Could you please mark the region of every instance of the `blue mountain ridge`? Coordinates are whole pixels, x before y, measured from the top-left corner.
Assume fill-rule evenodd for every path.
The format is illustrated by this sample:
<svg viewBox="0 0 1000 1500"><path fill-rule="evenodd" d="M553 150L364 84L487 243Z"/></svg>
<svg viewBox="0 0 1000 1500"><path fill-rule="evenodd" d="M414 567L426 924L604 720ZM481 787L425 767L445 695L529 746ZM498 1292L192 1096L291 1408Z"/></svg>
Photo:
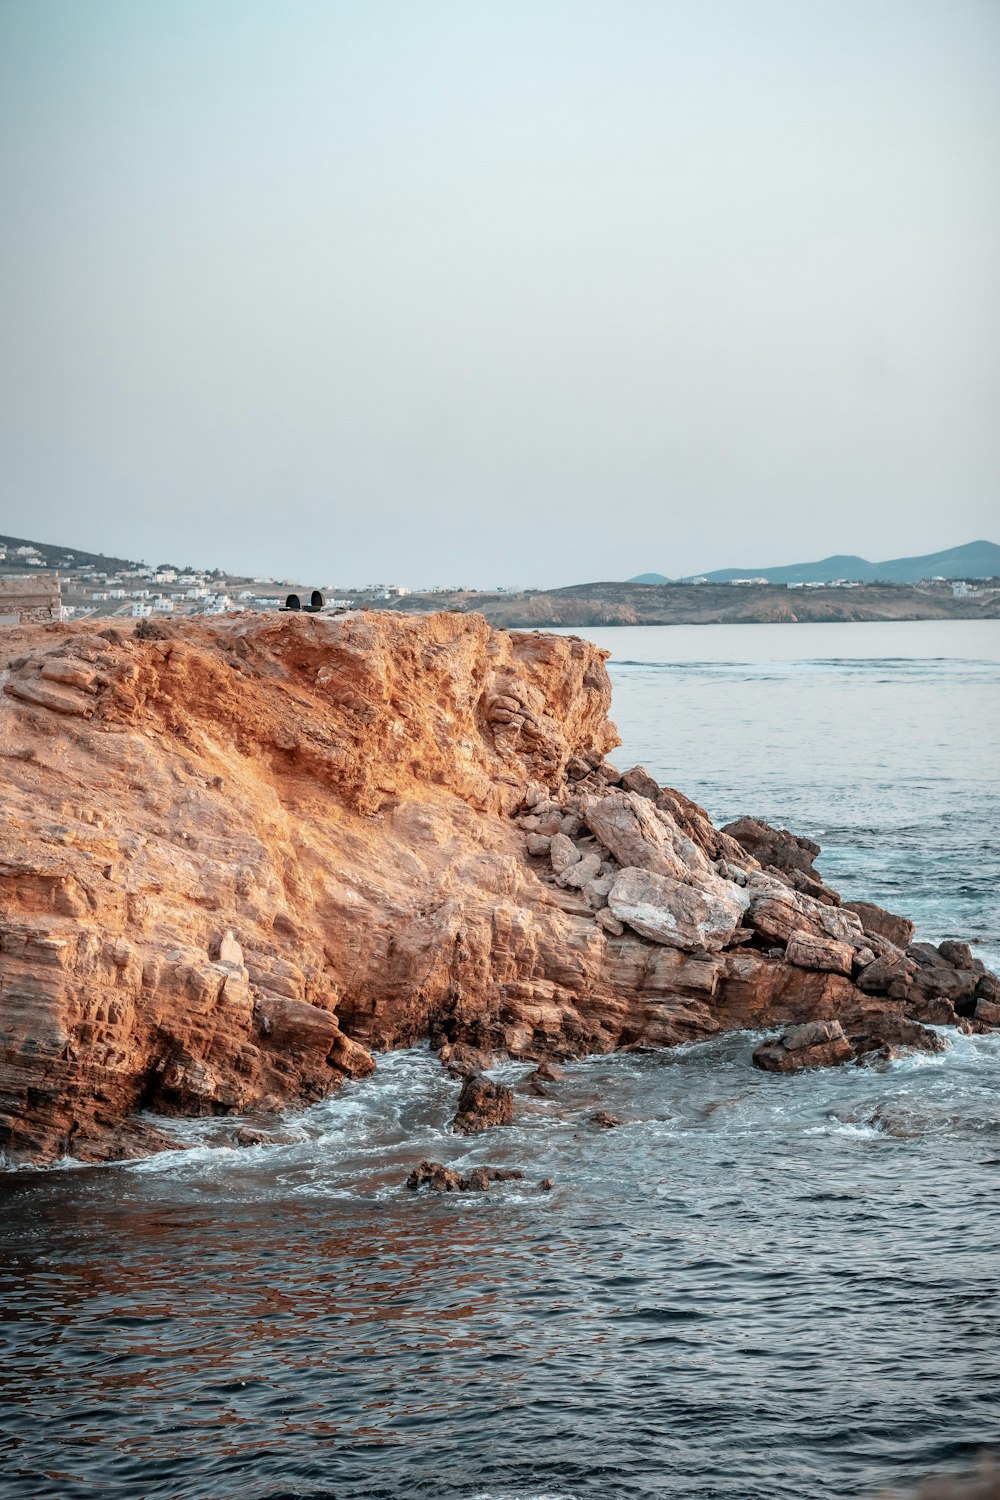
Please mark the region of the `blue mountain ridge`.
<svg viewBox="0 0 1000 1500"><path fill-rule="evenodd" d="M814 562L772 567L729 568L672 579L658 573L643 573L627 580L634 583L661 584L672 582L690 582L696 577L712 582L729 582L738 578L761 578L776 584L826 582L843 579L867 582L914 583L931 578L980 578L1000 576L1000 545L980 539L958 547L920 556L898 558L876 563L851 555L836 555Z"/></svg>

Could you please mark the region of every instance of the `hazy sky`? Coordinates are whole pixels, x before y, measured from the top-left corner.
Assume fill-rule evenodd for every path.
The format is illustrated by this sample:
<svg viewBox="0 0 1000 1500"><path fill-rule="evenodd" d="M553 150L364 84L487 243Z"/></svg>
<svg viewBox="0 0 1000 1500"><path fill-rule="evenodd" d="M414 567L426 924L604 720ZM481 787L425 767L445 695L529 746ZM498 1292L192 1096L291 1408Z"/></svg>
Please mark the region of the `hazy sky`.
<svg viewBox="0 0 1000 1500"><path fill-rule="evenodd" d="M1000 535L1000 3L989 0L283 0L4 0L0 8L0 91L3 325L0 347L0 531L112 553L330 581L537 585L801 560L843 550L881 559Z"/></svg>

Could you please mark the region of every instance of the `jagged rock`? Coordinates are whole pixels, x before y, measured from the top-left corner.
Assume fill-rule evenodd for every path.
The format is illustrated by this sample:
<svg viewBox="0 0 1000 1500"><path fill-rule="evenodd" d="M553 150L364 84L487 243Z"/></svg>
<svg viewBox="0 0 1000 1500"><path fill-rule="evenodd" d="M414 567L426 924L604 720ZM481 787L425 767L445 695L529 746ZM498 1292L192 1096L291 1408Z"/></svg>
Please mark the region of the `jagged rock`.
<svg viewBox="0 0 1000 1500"><path fill-rule="evenodd" d="M456 1170L433 1160L424 1160L409 1175L405 1184L408 1189L415 1190L425 1187L438 1192L477 1192L488 1191L492 1183L524 1179L524 1172L514 1169L505 1169L488 1166L475 1167L465 1176Z"/></svg>
<svg viewBox="0 0 1000 1500"><path fill-rule="evenodd" d="M665 944L690 951L716 951L724 947L740 924L748 904L746 894L738 887L716 880L712 889L706 890L645 869L625 868L618 876L608 896L608 905L613 915L644 936Z"/></svg>
<svg viewBox="0 0 1000 1500"><path fill-rule="evenodd" d="M472 1076L465 1079L459 1099L458 1110L452 1122L452 1129L458 1134L475 1134L496 1126L509 1125L513 1118L513 1095L510 1088L480 1076Z"/></svg>
<svg viewBox="0 0 1000 1500"><path fill-rule="evenodd" d="M619 1126L623 1123L617 1116L605 1110L598 1110L589 1116L590 1123L597 1125L605 1129L610 1129Z"/></svg>
<svg viewBox="0 0 1000 1500"><path fill-rule="evenodd" d="M827 937L859 948L865 945L860 919L855 914L792 889L765 873L750 872L746 887L749 897L747 924L768 940L786 945L794 933L802 933L817 938Z"/></svg>
<svg viewBox="0 0 1000 1500"><path fill-rule="evenodd" d="M712 861L723 859L743 868L756 868L757 863L734 838L714 827L705 809L676 789L669 787L662 787L656 800L656 805L659 810L667 813L677 827Z"/></svg>
<svg viewBox="0 0 1000 1500"><path fill-rule="evenodd" d="M909 919L896 915L873 903L861 901L842 902L842 909L854 912L859 918L865 933L885 938L898 948L903 950L913 940L914 924Z"/></svg>
<svg viewBox="0 0 1000 1500"><path fill-rule="evenodd" d="M720 880L703 852L677 826L669 814L654 807L648 799L633 791L594 799L586 805L583 816L587 825L623 868L633 868L647 871L679 881L695 880L712 885Z"/></svg>
<svg viewBox="0 0 1000 1500"><path fill-rule="evenodd" d="M947 1041L925 1025L898 1015L884 1015L879 1017L865 1030L858 1034L852 1033L850 1040L859 1061L868 1064L890 1061L908 1052L917 1051L938 1055L948 1049Z"/></svg>
<svg viewBox="0 0 1000 1500"><path fill-rule="evenodd" d="M954 1005L970 999L975 993L980 977L974 970L953 968L930 944L911 944L906 951L908 956L915 959L919 967L912 980L914 994L926 1000L943 999Z"/></svg>
<svg viewBox="0 0 1000 1500"><path fill-rule="evenodd" d="M944 1025L953 1026L957 1024L958 1014L954 1003L943 996L927 995L912 988L906 999L906 1012L912 1019L931 1025Z"/></svg>
<svg viewBox="0 0 1000 1500"><path fill-rule="evenodd" d="M986 972L978 978L974 994L976 998L995 1003L1000 1003L1000 984L996 975Z"/></svg>
<svg viewBox="0 0 1000 1500"><path fill-rule="evenodd" d="M891 995L902 1000L909 991L911 979L903 954L899 952L898 957L881 956L862 968L856 979L857 986L865 993Z"/></svg>
<svg viewBox="0 0 1000 1500"><path fill-rule="evenodd" d="M1000 1004L980 998L976 1002L973 1019L990 1027L1000 1027Z"/></svg>
<svg viewBox="0 0 1000 1500"><path fill-rule="evenodd" d="M526 850L532 857L546 857L550 854L551 837L540 833L529 833L526 839Z"/></svg>
<svg viewBox="0 0 1000 1500"><path fill-rule="evenodd" d="M772 827L763 821L748 817L743 817L723 827L722 832L734 840L763 867L769 866L785 872L798 871L808 876L813 876L813 862L821 851L820 846L811 840Z"/></svg>
<svg viewBox="0 0 1000 1500"><path fill-rule="evenodd" d="M767 1071L784 1072L837 1065L853 1060L853 1049L839 1021L831 1020L808 1023L790 1028L783 1036L763 1042L753 1051L752 1060L755 1066Z"/></svg>
<svg viewBox="0 0 1000 1500"><path fill-rule="evenodd" d="M789 939L785 955L788 962L802 968L851 975L854 951L849 945L826 937L816 937L806 932L796 930Z"/></svg>
<svg viewBox="0 0 1000 1500"><path fill-rule="evenodd" d="M920 968L934 968L947 969L952 967L937 947L930 943L924 942L916 942L908 945L905 951L907 956L916 962Z"/></svg>
<svg viewBox="0 0 1000 1500"><path fill-rule="evenodd" d="M660 794L661 788L645 767L638 765L625 772L621 779L621 784L624 789L644 797L655 803Z"/></svg>
<svg viewBox="0 0 1000 1500"><path fill-rule="evenodd" d="M938 947L939 954L945 961L958 970L967 971L974 971L976 962L968 944L952 940L945 940Z"/></svg>

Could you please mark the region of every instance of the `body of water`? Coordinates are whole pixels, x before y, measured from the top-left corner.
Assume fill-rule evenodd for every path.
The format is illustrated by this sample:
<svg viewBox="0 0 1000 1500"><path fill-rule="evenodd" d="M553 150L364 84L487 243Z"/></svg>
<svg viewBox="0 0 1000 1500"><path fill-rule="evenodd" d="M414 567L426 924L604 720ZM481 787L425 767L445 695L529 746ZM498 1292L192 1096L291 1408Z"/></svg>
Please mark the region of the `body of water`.
<svg viewBox="0 0 1000 1500"><path fill-rule="evenodd" d="M514 1127L469 1140L448 1133L459 1087L425 1050L382 1058L376 1075L290 1121L287 1142L239 1151L216 1147L226 1121L180 1125L178 1152L119 1167L9 1173L2 1179L0 1496L388 1500L825 1500L909 1484L933 1469L959 1469L1000 1439L1000 1094L1000 1037L955 1038L948 1053L897 1062L882 1073L853 1068L781 1078L751 1068L752 1035L740 1034L670 1052L591 1059L572 1065L545 1098L519 1093ZM638 761L705 804L717 822L749 812L819 840L821 873L847 896L868 896L916 916L924 936L970 936L993 965L999 959L997 770L1000 624L946 624L644 628L584 632L611 650L622 766ZM475 1197L413 1194L401 1186L411 1166L422 1157L520 1167L526 1178ZM610 1132L589 1123L599 1107L625 1122ZM527 1068L510 1064L499 1073L517 1087Z"/></svg>

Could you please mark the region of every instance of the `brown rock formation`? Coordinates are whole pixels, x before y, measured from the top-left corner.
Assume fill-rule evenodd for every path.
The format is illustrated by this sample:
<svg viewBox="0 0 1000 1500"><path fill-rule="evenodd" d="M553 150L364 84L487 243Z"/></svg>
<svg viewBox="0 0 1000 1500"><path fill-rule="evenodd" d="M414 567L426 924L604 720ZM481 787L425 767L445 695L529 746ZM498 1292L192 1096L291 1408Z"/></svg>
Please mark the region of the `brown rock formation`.
<svg viewBox="0 0 1000 1500"><path fill-rule="evenodd" d="M414 1191L424 1187L441 1192L475 1192L488 1191L492 1183L524 1179L524 1173L516 1169L505 1169L488 1166L475 1167L466 1176L434 1160L424 1160L410 1174L406 1181L406 1187Z"/></svg>
<svg viewBox="0 0 1000 1500"><path fill-rule="evenodd" d="M513 1095L511 1089L481 1076L473 1076L465 1078L459 1099L458 1109L451 1126L459 1134L476 1134L492 1127L511 1124L513 1117Z"/></svg>
<svg viewBox="0 0 1000 1500"><path fill-rule="evenodd" d="M880 1014L933 1020L931 1013L987 1026L997 991L965 954L914 945L906 955L799 865L775 863L794 836L773 834L769 869L679 792L661 788L639 767L623 775L604 758L616 742L602 653L578 639L496 632L476 616L367 614L337 618L252 616L121 629L53 625L17 631L0 666L0 765L6 801L0 875L0 1140L11 1160L103 1159L163 1144L140 1110L190 1114L272 1111L310 1101L374 1067L372 1052L430 1037L466 1079L496 1055L559 1059L635 1045L671 1045L729 1028L839 1020L851 1037ZM614 897L643 879L658 921Z"/></svg>

